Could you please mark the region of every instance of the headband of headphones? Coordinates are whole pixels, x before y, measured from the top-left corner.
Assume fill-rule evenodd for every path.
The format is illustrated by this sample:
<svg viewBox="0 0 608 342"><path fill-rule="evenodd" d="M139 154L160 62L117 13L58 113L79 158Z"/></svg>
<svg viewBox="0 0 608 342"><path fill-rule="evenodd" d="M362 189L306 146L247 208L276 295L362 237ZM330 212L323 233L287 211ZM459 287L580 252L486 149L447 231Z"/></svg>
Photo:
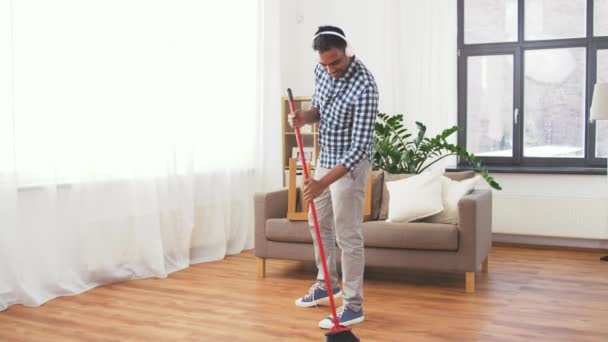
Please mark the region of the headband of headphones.
<svg viewBox="0 0 608 342"><path fill-rule="evenodd" d="M337 32L333 31L324 31L317 33L313 38L313 40L322 35L332 35L340 37L342 39L348 43L348 42L345 36Z"/></svg>
<svg viewBox="0 0 608 342"><path fill-rule="evenodd" d="M318 37L322 35L333 35L338 37L342 39L347 43L346 47L345 52L348 57L353 57L354 55L351 45L348 41L345 36L337 32L333 31L323 31L318 33L313 37L313 41Z"/></svg>

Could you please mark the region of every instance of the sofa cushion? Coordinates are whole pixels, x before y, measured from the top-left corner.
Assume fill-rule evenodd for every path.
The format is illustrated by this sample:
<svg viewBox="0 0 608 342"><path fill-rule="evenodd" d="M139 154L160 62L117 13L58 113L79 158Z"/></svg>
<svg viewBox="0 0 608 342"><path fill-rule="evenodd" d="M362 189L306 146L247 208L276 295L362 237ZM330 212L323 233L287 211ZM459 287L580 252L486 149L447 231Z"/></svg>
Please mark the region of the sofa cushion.
<svg viewBox="0 0 608 342"><path fill-rule="evenodd" d="M381 206L379 215L378 220L386 220L388 217L389 206L389 202L390 196L386 184L388 182L395 181L407 178L415 174L392 174L385 171L383 179L383 188L381 198L382 198L381 202Z"/></svg>
<svg viewBox="0 0 608 342"><path fill-rule="evenodd" d="M383 184L381 198L380 212L378 216L378 220L386 220L388 217L389 205L389 201L390 197L386 186L386 182L401 180L402 179L413 176L415 174L392 174L384 171ZM452 180L456 181L460 181L471 178L475 176L475 171L461 171L459 172L445 172L444 175Z"/></svg>
<svg viewBox="0 0 608 342"><path fill-rule="evenodd" d="M444 175L454 181L460 181L471 178L475 176L475 172L470 170L468 171L449 172L445 172Z"/></svg>
<svg viewBox="0 0 608 342"><path fill-rule="evenodd" d="M444 210L437 214L423 219L424 222L439 223L458 224L459 219L458 204L461 198L471 192L475 186L482 178L479 174L472 178L459 181L452 180L446 177L442 177L442 199Z"/></svg>
<svg viewBox="0 0 608 342"><path fill-rule="evenodd" d="M400 180L386 183L389 195L389 210L387 222L410 222L440 213L444 209L442 198L442 179L444 178L440 172L432 171L429 171Z"/></svg>
<svg viewBox="0 0 608 342"><path fill-rule="evenodd" d="M444 224L438 224L418 222L402 223L391 223L380 221L368 221L363 224L363 231L365 247L392 248L416 249L429 250L448 250L452 251L458 249L458 230L456 225ZM268 240L280 242L303 243L312 243L312 236L307 221L290 221L286 219L268 219L266 225L266 236Z"/></svg>
<svg viewBox="0 0 608 342"><path fill-rule="evenodd" d="M394 248L429 250L448 250L453 251L458 250L458 230L457 225L447 224L439 224L419 222L404 222L394 223L379 221L371 221L363 223L363 231L365 247Z"/></svg>
<svg viewBox="0 0 608 342"><path fill-rule="evenodd" d="M284 242L305 243L312 243L311 232L309 228L308 221L291 221L285 218L276 218L274 219L268 219L266 225L266 236L268 240Z"/></svg>

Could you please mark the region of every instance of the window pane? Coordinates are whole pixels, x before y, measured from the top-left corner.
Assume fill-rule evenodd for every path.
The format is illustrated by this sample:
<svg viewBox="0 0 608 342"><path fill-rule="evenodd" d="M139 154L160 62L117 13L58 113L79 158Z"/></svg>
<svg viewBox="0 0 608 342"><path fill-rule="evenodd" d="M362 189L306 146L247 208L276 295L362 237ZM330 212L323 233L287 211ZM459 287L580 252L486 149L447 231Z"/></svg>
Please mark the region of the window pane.
<svg viewBox="0 0 608 342"><path fill-rule="evenodd" d="M586 36L586 0L525 0L525 40L531 40L552 39L577 38Z"/></svg>
<svg viewBox="0 0 608 342"><path fill-rule="evenodd" d="M524 157L584 157L585 117L585 48L570 48L568 49L534 50L525 52L524 112Z"/></svg>
<svg viewBox="0 0 608 342"><path fill-rule="evenodd" d="M480 156L512 156L513 125L512 121L513 101L513 57L509 55L500 55L496 56L477 56L468 58L467 73L467 151Z"/></svg>
<svg viewBox="0 0 608 342"><path fill-rule="evenodd" d="M605 158L608 157L608 121L596 121L596 156ZM597 50L597 83L608 83L608 50Z"/></svg>
<svg viewBox="0 0 608 342"><path fill-rule="evenodd" d="M608 36L608 0L594 0L594 36Z"/></svg>
<svg viewBox="0 0 608 342"><path fill-rule="evenodd" d="M495 42L508 42L517 40L517 0L465 0L464 5L464 18L465 34L464 36L465 44L469 44Z"/></svg>

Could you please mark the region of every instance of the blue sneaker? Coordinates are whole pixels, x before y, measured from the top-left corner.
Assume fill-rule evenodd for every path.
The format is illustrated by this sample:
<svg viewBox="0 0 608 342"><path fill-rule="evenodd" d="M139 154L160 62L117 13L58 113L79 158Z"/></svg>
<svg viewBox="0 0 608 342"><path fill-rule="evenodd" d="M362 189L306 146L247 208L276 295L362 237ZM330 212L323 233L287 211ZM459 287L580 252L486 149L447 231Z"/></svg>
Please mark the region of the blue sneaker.
<svg viewBox="0 0 608 342"><path fill-rule="evenodd" d="M364 317L362 308L358 313L344 306L338 308L336 313L340 322L338 323L341 325L346 326L362 322L364 321ZM331 315L324 319L319 322L319 327L325 329L329 329L333 327L333 316Z"/></svg>
<svg viewBox="0 0 608 342"><path fill-rule="evenodd" d="M316 306L321 303L328 302L329 298L327 289L322 288L317 281L309 290L308 294L300 298L295 301L296 306L303 307L309 307ZM343 295L339 287L334 287L336 288L332 288L334 300L335 299L339 298Z"/></svg>

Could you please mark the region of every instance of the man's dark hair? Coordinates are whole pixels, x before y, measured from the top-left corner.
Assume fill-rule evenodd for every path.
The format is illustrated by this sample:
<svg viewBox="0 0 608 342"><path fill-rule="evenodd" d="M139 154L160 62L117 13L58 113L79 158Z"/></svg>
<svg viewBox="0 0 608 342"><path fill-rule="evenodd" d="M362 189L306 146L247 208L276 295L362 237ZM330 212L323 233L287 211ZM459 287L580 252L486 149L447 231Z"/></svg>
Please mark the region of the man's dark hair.
<svg viewBox="0 0 608 342"><path fill-rule="evenodd" d="M313 40L313 44L312 46L314 50L320 52L324 52L333 48L337 48L343 50L345 50L347 43L345 40L338 36L331 34L323 34L318 36ZM335 32L345 37L343 30L337 27L333 26L320 26L314 35L324 32Z"/></svg>

